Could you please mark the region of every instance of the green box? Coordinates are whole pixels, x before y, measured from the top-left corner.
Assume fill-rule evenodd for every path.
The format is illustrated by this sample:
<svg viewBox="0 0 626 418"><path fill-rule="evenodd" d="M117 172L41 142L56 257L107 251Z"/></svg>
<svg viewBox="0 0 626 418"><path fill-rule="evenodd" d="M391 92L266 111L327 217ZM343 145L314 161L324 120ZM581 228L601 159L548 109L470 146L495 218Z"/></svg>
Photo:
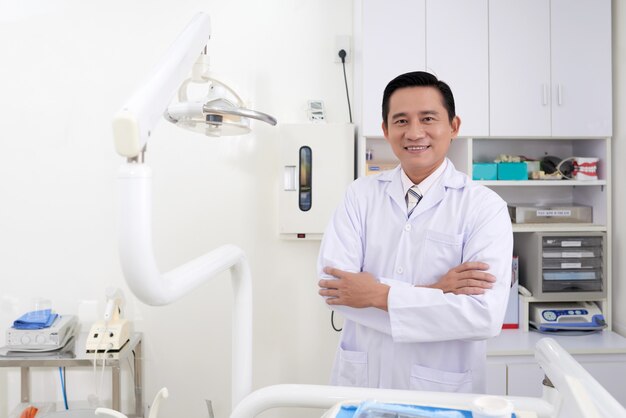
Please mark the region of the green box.
<svg viewBox="0 0 626 418"><path fill-rule="evenodd" d="M497 164L497 180L527 180L528 178L527 166L526 162L502 162Z"/></svg>

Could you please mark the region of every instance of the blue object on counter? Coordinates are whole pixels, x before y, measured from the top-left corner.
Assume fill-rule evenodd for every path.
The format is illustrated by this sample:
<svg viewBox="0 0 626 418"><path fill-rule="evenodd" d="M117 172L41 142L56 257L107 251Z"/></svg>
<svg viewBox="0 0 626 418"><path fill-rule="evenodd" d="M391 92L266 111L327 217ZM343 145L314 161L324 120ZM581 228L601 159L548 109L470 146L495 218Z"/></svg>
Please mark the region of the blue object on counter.
<svg viewBox="0 0 626 418"><path fill-rule="evenodd" d="M23 315L13 322L13 328L18 329L41 329L49 327L52 325L58 316L58 313L53 313L51 309L47 309L43 310L31 311Z"/></svg>
<svg viewBox="0 0 626 418"><path fill-rule="evenodd" d="M478 162L474 162L472 169L472 180L497 180L497 163Z"/></svg>
<svg viewBox="0 0 626 418"><path fill-rule="evenodd" d="M337 418L427 418L431 417L442 418L472 418L472 412L467 410L448 408L402 404L382 403L374 401L366 401L358 405L343 405L335 416ZM517 414L513 413L510 417L515 418Z"/></svg>
<svg viewBox="0 0 626 418"><path fill-rule="evenodd" d="M497 164L497 180L528 180L528 173L527 166L526 162L501 162Z"/></svg>
<svg viewBox="0 0 626 418"><path fill-rule="evenodd" d="M472 418L472 411L445 408L387 403L381 403L373 401L365 401L358 406L343 406L336 416L338 418L396 418L400 417L405 418L427 418L431 417L444 418Z"/></svg>

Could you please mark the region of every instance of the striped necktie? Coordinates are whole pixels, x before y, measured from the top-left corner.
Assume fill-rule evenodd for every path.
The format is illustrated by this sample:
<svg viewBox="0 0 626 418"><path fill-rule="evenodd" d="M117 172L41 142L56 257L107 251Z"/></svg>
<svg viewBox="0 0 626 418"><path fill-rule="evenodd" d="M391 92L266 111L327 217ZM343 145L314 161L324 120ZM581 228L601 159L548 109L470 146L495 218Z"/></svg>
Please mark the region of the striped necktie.
<svg viewBox="0 0 626 418"><path fill-rule="evenodd" d="M420 201L422 197L417 190L418 189L416 185L413 185L408 191L405 197L407 205L408 215L409 218Z"/></svg>

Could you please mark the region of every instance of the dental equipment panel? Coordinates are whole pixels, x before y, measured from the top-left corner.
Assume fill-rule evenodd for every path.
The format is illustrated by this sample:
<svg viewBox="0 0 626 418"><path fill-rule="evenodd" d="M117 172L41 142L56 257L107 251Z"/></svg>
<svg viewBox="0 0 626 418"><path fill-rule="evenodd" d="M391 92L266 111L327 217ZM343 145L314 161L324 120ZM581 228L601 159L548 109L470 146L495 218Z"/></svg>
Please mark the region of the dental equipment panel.
<svg viewBox="0 0 626 418"><path fill-rule="evenodd" d="M59 315L49 327L38 329L17 329L13 327L9 328L6 333L7 348L12 351L51 351L59 349L65 346L71 338L75 335L78 328L78 321L76 315Z"/></svg>
<svg viewBox="0 0 626 418"><path fill-rule="evenodd" d="M292 239L320 239L335 208L342 198L346 188L354 178L354 124L306 123L304 124L284 124L280 126L281 156L281 184L279 192L279 233L281 238Z"/></svg>
<svg viewBox="0 0 626 418"><path fill-rule="evenodd" d="M534 303L530 305L530 324L540 331L545 332L572 331L583 331L588 332L601 330L607 327L605 319L597 305L592 302L582 302L578 303Z"/></svg>
<svg viewBox="0 0 626 418"><path fill-rule="evenodd" d="M129 340L132 332L132 323L123 317L123 308L125 303L125 299L122 290L111 288L107 289L107 300L103 319L93 324L87 337L85 348L86 352L91 353L115 352L120 350Z"/></svg>

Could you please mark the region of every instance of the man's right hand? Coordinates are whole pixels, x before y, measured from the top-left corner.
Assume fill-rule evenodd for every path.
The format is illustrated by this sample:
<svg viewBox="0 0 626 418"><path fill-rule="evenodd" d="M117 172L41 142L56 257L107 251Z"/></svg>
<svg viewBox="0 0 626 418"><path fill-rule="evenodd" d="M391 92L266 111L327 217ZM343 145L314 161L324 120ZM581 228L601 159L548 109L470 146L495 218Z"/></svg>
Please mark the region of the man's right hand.
<svg viewBox="0 0 626 418"><path fill-rule="evenodd" d="M489 268L488 264L480 262L467 262L449 270L441 279L435 283L425 287L440 289L445 293L449 293L471 295L479 295L485 293L485 291L493 287L493 283L496 281L496 277L485 271Z"/></svg>

